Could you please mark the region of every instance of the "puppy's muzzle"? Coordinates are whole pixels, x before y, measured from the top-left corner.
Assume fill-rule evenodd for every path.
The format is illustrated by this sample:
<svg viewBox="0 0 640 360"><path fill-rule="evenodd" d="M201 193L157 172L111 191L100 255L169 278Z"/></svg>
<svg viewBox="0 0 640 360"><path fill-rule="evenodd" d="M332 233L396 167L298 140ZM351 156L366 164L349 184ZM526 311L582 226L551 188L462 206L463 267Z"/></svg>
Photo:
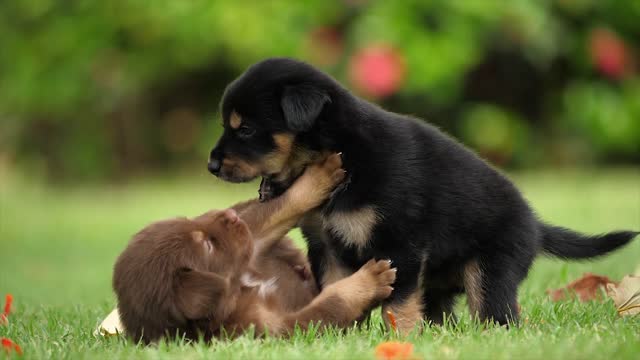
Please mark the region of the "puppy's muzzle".
<svg viewBox="0 0 640 360"><path fill-rule="evenodd" d="M224 157L223 153L217 145L211 152L209 157L208 166L208 171L212 174L216 176L218 176L219 175L222 168L223 161L223 157Z"/></svg>
<svg viewBox="0 0 640 360"><path fill-rule="evenodd" d="M222 161L217 159L213 159L213 158L209 160L208 165L208 171L212 174L217 176L220 172L222 165Z"/></svg>

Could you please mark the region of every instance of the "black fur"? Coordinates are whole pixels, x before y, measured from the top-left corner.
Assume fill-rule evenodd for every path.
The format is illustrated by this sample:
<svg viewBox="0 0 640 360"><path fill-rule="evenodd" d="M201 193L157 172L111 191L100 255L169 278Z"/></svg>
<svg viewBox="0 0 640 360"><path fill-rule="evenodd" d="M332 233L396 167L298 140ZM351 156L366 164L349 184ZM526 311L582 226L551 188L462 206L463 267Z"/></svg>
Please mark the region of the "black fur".
<svg viewBox="0 0 640 360"><path fill-rule="evenodd" d="M309 131L326 103L330 102L329 96L324 92L310 85L303 84L294 86L285 86L281 101L283 112L288 126L292 131L299 132Z"/></svg>
<svg viewBox="0 0 640 360"><path fill-rule="evenodd" d="M591 237L541 223L513 184L499 172L462 145L433 126L411 117L388 112L373 104L354 96L329 76L304 63L289 59L269 59L254 65L229 86L222 101L222 110L225 120L234 108L265 134L284 132L295 134L295 147L316 151L340 151L350 180L324 208L321 216L374 206L382 220L374 227L368 246L360 251L348 245L335 233L318 234L316 227L306 225L302 229L308 242L310 260L317 279L322 279L324 258L335 253L343 265L354 271L370 258L391 258L398 271L391 302L400 302L422 285L425 316L436 323L442 322L444 314L450 313L456 296L465 290L461 280L464 265L476 260L482 271L481 285L483 296L478 315L483 319L492 319L501 324L517 319L517 287L526 276L535 256L541 251L561 258L583 258L601 255L629 242L637 233L617 232L598 237ZM233 136L232 130L228 128L212 154L221 154L234 148L248 147L246 152L273 151L261 145L269 141L266 136L243 140ZM421 266L424 259L424 284L418 284Z"/></svg>
<svg viewBox="0 0 640 360"><path fill-rule="evenodd" d="M589 258L603 255L608 253L625 244L639 234L638 232L626 231L619 231L597 236L586 236L565 228L543 224L541 224L543 249L547 254L562 258L573 259L578 259Z"/></svg>

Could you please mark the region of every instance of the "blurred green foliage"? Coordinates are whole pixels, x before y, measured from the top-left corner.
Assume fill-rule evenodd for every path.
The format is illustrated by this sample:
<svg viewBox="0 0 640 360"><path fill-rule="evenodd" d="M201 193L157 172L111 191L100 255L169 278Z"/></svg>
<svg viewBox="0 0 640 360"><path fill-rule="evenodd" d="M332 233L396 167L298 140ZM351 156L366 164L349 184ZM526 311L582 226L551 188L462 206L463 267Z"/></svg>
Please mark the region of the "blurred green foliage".
<svg viewBox="0 0 640 360"><path fill-rule="evenodd" d="M354 67L369 66L352 60L365 50L385 43L402 62L402 83L392 93L371 98L392 111L415 114L437 124L503 167L602 161L640 162L640 78L637 70L640 29L640 1L591 0L474 0L456 1L434 0L379 1L355 0L191 1L89 0L5 0L0 3L0 159L58 179L114 178L153 168L171 168L194 163L202 166L220 128L214 121L223 87L253 62L271 56L289 56L306 60L333 74L348 87L361 91L353 82ZM378 71L385 66L384 58L368 71Z"/></svg>

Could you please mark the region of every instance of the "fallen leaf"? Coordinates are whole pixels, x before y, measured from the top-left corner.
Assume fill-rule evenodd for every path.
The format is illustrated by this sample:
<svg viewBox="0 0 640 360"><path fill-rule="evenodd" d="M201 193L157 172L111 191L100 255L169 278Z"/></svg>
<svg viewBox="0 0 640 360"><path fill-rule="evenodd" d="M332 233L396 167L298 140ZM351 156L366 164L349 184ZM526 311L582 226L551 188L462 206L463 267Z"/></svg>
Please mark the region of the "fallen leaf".
<svg viewBox="0 0 640 360"><path fill-rule="evenodd" d="M413 356L413 344L404 342L384 342L375 347L375 354L377 359L382 360L403 360L416 359Z"/></svg>
<svg viewBox="0 0 640 360"><path fill-rule="evenodd" d="M627 316L640 314L640 276L627 275L621 280L619 284L607 284L607 295L612 298L616 306L619 315Z"/></svg>
<svg viewBox="0 0 640 360"><path fill-rule="evenodd" d="M388 318L390 326L393 331L396 331L397 329L397 325L395 317L391 311L386 311L386 314Z"/></svg>
<svg viewBox="0 0 640 360"><path fill-rule="evenodd" d="M581 278L574 281L567 285L566 287L547 291L553 301L559 301L569 298L573 298L577 297L582 302L601 299L603 294L603 291L608 284L618 284L612 281L606 276L595 275L591 273L585 273Z"/></svg>
<svg viewBox="0 0 640 360"><path fill-rule="evenodd" d="M105 318L99 326L94 333L94 335L108 336L112 335L116 335L120 333L123 333L124 329L123 325L121 323L118 310L116 308Z"/></svg>

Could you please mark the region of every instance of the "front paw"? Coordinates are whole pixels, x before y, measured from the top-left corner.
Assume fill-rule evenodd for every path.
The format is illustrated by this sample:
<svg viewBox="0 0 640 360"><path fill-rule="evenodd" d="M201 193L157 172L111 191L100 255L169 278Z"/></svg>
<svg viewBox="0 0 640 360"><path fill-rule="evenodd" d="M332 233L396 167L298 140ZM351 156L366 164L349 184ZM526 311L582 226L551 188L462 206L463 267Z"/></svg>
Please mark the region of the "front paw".
<svg viewBox="0 0 640 360"><path fill-rule="evenodd" d="M335 153L328 156L321 161L308 166L300 179L303 184L310 190L319 191L327 196L333 189L345 179L346 171L342 167L342 158L340 153Z"/></svg>
<svg viewBox="0 0 640 360"><path fill-rule="evenodd" d="M391 260L376 260L372 259L362 266L358 272L361 273L374 291L374 297L375 301L381 301L390 296L393 290L392 284L396 281L397 268L391 268Z"/></svg>
<svg viewBox="0 0 640 360"><path fill-rule="evenodd" d="M322 173L319 179L319 186L324 186L328 192L332 190L344 180L346 176L346 171L342 167L342 153L335 153L330 155L320 164L316 165Z"/></svg>
<svg viewBox="0 0 640 360"><path fill-rule="evenodd" d="M290 190L292 200L294 204L299 204L303 209L308 210L312 209L318 206L328 199L334 188L344 180L347 172L341 168L342 164L341 154L335 153L327 157L321 162L309 166L298 180L293 184Z"/></svg>

